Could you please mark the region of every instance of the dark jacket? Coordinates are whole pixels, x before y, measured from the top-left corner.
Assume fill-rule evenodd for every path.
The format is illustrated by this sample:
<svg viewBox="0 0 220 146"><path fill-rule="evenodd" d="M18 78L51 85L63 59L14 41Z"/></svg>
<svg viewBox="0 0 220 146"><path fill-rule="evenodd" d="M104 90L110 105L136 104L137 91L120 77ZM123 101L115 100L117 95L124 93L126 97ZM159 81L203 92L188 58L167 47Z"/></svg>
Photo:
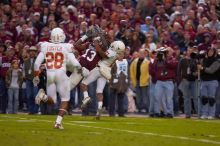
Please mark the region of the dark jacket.
<svg viewBox="0 0 220 146"><path fill-rule="evenodd" d="M203 61L203 70L201 70L201 79L204 81L219 80L220 78L220 60L219 60L215 57L211 57L209 58L205 58Z"/></svg>
<svg viewBox="0 0 220 146"><path fill-rule="evenodd" d="M189 81L195 81L197 78L197 73L196 75L197 67L197 60L195 59L190 59L184 58L180 60L178 65L178 69L177 73L179 78L180 78L179 80L183 79L187 79Z"/></svg>
<svg viewBox="0 0 220 146"><path fill-rule="evenodd" d="M24 66L23 70L24 70L25 79L30 80L32 81L34 77L34 63L36 59L35 57L33 61L31 65L31 59L29 58L25 60L24 61Z"/></svg>

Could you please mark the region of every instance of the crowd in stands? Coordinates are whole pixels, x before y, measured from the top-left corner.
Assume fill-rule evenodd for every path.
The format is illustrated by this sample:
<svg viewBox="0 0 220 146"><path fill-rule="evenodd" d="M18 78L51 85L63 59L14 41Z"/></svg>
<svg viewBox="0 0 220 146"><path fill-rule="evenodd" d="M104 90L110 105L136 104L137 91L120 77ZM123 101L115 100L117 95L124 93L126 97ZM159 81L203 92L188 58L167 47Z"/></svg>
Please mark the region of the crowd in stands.
<svg viewBox="0 0 220 146"><path fill-rule="evenodd" d="M53 114L55 110L58 106L44 105L37 106L34 101L36 94L40 88L46 88L46 72L43 65L39 85L33 85L34 71L33 73L34 62L39 51L39 42L50 41L50 32L53 28L58 27L62 28L67 36L66 42L75 43L80 37L84 35L90 26L98 25L109 34L112 40L122 40L126 46L126 51L124 55L115 65L112 76L117 78L117 64L123 63L123 57L128 62L123 69L125 77L120 75L121 81L128 80L130 84L125 86L125 83L114 85L114 79L107 84L104 91L104 107L108 111L110 116L115 116L118 111L119 116L132 112L145 114L154 117L166 117L171 118L183 112L186 118L190 118L194 114L203 119L207 119L219 118L220 114L220 20L220 2L217 0L0 0L0 113L16 113L20 110L23 110L30 114ZM95 82L89 85L89 94L93 99L86 110L82 111L83 115L95 114L97 106L95 94L96 84ZM80 108L82 97L79 87L71 91L70 112L75 111ZM121 86L125 87L125 89L118 88ZM80 55L84 52L77 52ZM116 104L116 95L118 99Z"/></svg>

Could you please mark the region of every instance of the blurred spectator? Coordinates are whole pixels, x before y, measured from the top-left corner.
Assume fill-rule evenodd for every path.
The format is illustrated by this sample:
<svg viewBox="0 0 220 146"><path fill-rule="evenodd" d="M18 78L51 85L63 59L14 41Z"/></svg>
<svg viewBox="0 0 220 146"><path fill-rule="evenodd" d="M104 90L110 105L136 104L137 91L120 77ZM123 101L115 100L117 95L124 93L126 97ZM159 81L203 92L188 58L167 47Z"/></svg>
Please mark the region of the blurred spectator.
<svg viewBox="0 0 220 146"><path fill-rule="evenodd" d="M156 44L153 42L153 37L149 32L147 35L146 33L146 38L145 42L142 46L142 48L151 52L156 50L157 48Z"/></svg>
<svg viewBox="0 0 220 146"><path fill-rule="evenodd" d="M162 106L164 114L168 117L171 118L172 118L174 113L173 110L173 102L174 84L174 80L176 76L175 71L176 73L177 65L177 61L173 56L173 52L171 48L168 48L168 50L163 48L162 47L158 53L157 52L157 57L154 62L151 69L151 75L155 76L156 83L155 88L156 95L155 96L155 116L160 116L160 109Z"/></svg>
<svg viewBox="0 0 220 146"><path fill-rule="evenodd" d="M151 0L145 1L147 0L139 0L137 4L136 9L140 11L141 16L143 19L147 16L152 16L156 14L156 12L155 1Z"/></svg>
<svg viewBox="0 0 220 146"><path fill-rule="evenodd" d="M144 112L144 113L148 112L149 104L149 63L150 63L146 58L146 53L144 49L140 49L138 58L137 58L133 61L132 62L130 66L130 77L132 85L135 89L137 95L136 97L137 107L139 111L140 112Z"/></svg>
<svg viewBox="0 0 220 146"><path fill-rule="evenodd" d="M218 77L218 87L216 91L216 113L215 114L217 118L220 118L220 77L219 75ZM220 48L217 49L218 53L217 59L219 64L218 65L220 65ZM218 74L218 76L220 73L220 66L216 74ZM217 64L216 67L217 68Z"/></svg>
<svg viewBox="0 0 220 146"><path fill-rule="evenodd" d="M149 32L151 30L153 30L153 35L155 39L156 37L157 39L158 35L156 28L155 28L152 23L152 19L151 16L147 16L145 19L145 24L142 24L140 27L140 31L144 33L145 34Z"/></svg>
<svg viewBox="0 0 220 146"><path fill-rule="evenodd" d="M21 88L23 80L23 77L21 69L19 67L19 60L15 60L15 58L12 62L11 66L8 71L7 70L5 81L6 79L6 86L8 89L8 104L7 113L12 114L16 114L18 111L18 107L19 99L18 101L19 95L19 88Z"/></svg>
<svg viewBox="0 0 220 146"><path fill-rule="evenodd" d="M42 32L41 31L44 26L43 22L40 20L41 16L39 12L35 12L34 15L33 25L37 30L38 32Z"/></svg>
<svg viewBox="0 0 220 146"><path fill-rule="evenodd" d="M171 33L171 37L172 39L179 48L181 52L185 51L185 47L184 40L185 42L183 28L178 22L174 22L173 27L173 32Z"/></svg>
<svg viewBox="0 0 220 146"><path fill-rule="evenodd" d="M39 42L49 41L50 39L50 32L49 28L45 26L42 30L39 37Z"/></svg>
<svg viewBox="0 0 220 146"><path fill-rule="evenodd" d="M112 77L110 83L110 89L109 106L109 115L111 116L115 116L115 112L117 108L118 113L119 116L122 117L124 116L125 109L124 108L125 94L128 88L129 84L128 76L129 70L129 68L128 63L126 59L123 59L125 54L121 53L120 56L113 65L111 71ZM117 103L118 106L115 109L116 103L116 98L118 102Z"/></svg>
<svg viewBox="0 0 220 146"><path fill-rule="evenodd" d="M170 33L168 31L164 31L161 35L160 38L161 46L164 46L173 48L175 46L175 42L171 39Z"/></svg>
<svg viewBox="0 0 220 146"><path fill-rule="evenodd" d="M152 66L156 58L156 51L152 51L151 53L150 51L150 59L149 57L150 62L149 66L150 80L150 84L149 88L150 86L149 93L150 100L149 111L149 115L150 117L154 117L156 113L155 110L155 98L156 100L155 94L155 90L156 80L154 74L152 74L151 68L152 70Z"/></svg>
<svg viewBox="0 0 220 146"><path fill-rule="evenodd" d="M205 33L203 34L204 40L201 44L198 45L198 51L201 52L199 51L203 51L207 52L209 48L210 46L211 48L211 40L212 42L211 37L212 37L210 33Z"/></svg>
<svg viewBox="0 0 220 146"><path fill-rule="evenodd" d="M37 48L35 46L31 46L27 51L28 51L28 59L27 57L24 61L23 73L24 79L26 83L26 94L28 102L28 110L29 114L34 114L38 112L38 108L36 104L35 103L35 97L38 91L38 87L33 84L34 72L34 63L36 58Z"/></svg>
<svg viewBox="0 0 220 146"><path fill-rule="evenodd" d="M128 39L129 43L130 48L131 46L131 52L133 53L135 51L139 51L140 47L141 49L142 44L139 38L139 33L135 31L131 33L131 37L129 41Z"/></svg>
<svg viewBox="0 0 220 146"><path fill-rule="evenodd" d="M217 66L212 64L218 64L217 57L216 59L217 54L217 50L214 48L210 48L207 52L207 57L203 59L201 66L199 63L198 68L200 71L201 69L201 79L202 81L200 89L201 97L201 104L202 102L201 109L201 119L214 119L215 115L216 101L215 97L217 88L218 86L218 76L216 71L218 70ZM212 69L211 67L212 65Z"/></svg>
<svg viewBox="0 0 220 146"><path fill-rule="evenodd" d="M211 20L208 24L208 26L212 31L214 28L215 32L216 32L220 30L220 23L217 16L217 13L213 12L215 13L211 13Z"/></svg>
<svg viewBox="0 0 220 146"><path fill-rule="evenodd" d="M188 49L185 56L180 61L178 67L178 78L180 78L181 82L179 86L179 87L183 94L184 102L184 111L186 119L191 117L192 109L191 99L193 100L193 104L197 114L198 112L198 99L196 96L196 89L197 71L197 62L198 64L197 57L197 53L193 52L194 51L190 48L188 48Z"/></svg>
<svg viewBox="0 0 220 146"><path fill-rule="evenodd" d="M14 50L12 48L8 48L5 53L5 55L1 57L0 66L0 92L1 90L0 95L0 105L1 103L0 108L2 113L6 113L7 104L7 100L8 98L6 84L5 80L6 74L8 70L11 66L11 63L14 58Z"/></svg>

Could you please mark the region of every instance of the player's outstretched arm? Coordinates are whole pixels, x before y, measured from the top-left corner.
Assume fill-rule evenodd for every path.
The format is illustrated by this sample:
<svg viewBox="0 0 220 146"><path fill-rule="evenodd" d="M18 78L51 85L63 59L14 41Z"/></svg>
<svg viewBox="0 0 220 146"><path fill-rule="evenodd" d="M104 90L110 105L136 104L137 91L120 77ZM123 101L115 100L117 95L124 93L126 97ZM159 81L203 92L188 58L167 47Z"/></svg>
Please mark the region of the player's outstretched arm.
<svg viewBox="0 0 220 146"><path fill-rule="evenodd" d="M67 54L68 56L68 61L70 64L72 66L81 68L81 66L78 60L76 59L74 54L73 53L69 53Z"/></svg>

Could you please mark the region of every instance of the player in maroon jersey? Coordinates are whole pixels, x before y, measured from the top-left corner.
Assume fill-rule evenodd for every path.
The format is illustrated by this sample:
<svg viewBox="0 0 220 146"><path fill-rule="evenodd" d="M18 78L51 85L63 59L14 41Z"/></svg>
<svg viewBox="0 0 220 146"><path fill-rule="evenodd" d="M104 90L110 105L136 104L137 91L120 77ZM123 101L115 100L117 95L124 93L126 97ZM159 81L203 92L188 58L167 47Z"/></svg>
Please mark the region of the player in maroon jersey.
<svg viewBox="0 0 220 146"><path fill-rule="evenodd" d="M82 67L82 74L75 70L71 71L73 72L70 77L71 83L71 89L75 88L79 83L82 79L84 77L88 75L89 71L90 71L95 68L98 62L104 57L105 57L105 52L108 48L108 46L110 43L108 34L104 32L101 30L93 30L96 29L100 29L98 28L94 28L89 30L96 31L100 31L98 32L89 32L85 35L80 38L74 45L75 49L80 52L85 49L85 53L84 54L80 56L79 61ZM93 43L83 43L88 39L93 39ZM102 44L102 45L99 44L103 43Z"/></svg>

